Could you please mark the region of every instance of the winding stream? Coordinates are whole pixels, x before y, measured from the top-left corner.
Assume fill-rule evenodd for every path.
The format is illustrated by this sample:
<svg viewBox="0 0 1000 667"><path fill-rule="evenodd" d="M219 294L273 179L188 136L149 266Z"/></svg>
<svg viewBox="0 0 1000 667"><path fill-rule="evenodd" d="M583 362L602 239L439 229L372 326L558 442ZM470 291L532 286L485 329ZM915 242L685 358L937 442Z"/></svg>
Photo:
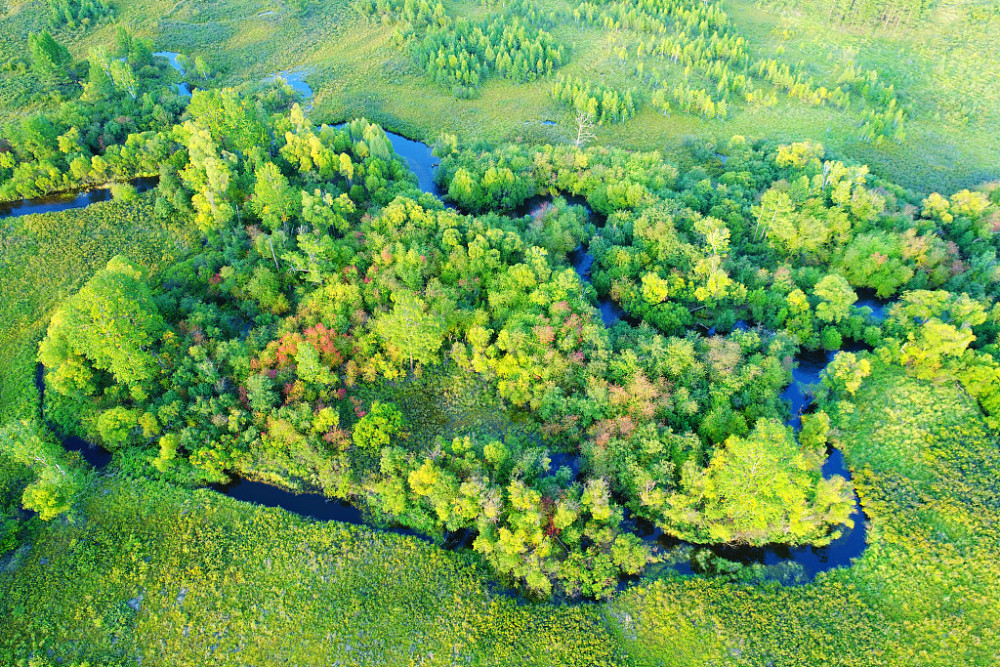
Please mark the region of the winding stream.
<svg viewBox="0 0 1000 667"><path fill-rule="evenodd" d="M0 219L8 217L17 217L31 214L55 212L85 207L94 203L111 200L113 195L109 186L82 191L75 191L54 194L12 202L0 202ZM157 186L159 178L154 176L140 178L130 181L138 192L144 192Z"/></svg>
<svg viewBox="0 0 1000 667"><path fill-rule="evenodd" d="M435 181L439 160L433 155L432 150L428 145L393 132L384 130L396 154L403 158L410 170L417 176L419 189L441 199L443 195ZM343 122L331 126L337 129L344 129L347 123Z"/></svg>
<svg viewBox="0 0 1000 667"><path fill-rule="evenodd" d="M181 77L185 76L185 71L181 65L179 59L180 54L176 52L161 51L152 53L153 56L158 56L167 59L171 67L180 73ZM191 97L191 91L187 82L181 82L173 85L177 86L177 91L181 96Z"/></svg>
<svg viewBox="0 0 1000 667"><path fill-rule="evenodd" d="M841 527L841 535L828 545L821 547L806 546L798 547L776 544L759 547L724 545L702 545L685 542L664 534L652 525L642 521L636 521L636 531L649 543L653 543L667 551L682 549L707 551L718 557L746 565L755 564L774 566L792 563L801 568L800 575L809 581L820 572L850 565L852 560L862 554L867 544L866 518L855 492L851 528ZM815 392L821 383L821 374L836 354L836 352L802 350L796 357L791 382L781 395L790 405L792 416L787 423L797 432L801 427L801 417L812 408ZM852 478L841 451L831 447L821 470L824 479L840 476L851 482ZM606 296L598 297L598 309L605 326L610 327L622 320L635 324L618 304ZM568 260L582 281L589 283L594 258L583 245L569 254ZM880 321L885 318L886 302L877 298L873 292L862 290L854 306L870 308L872 320ZM542 214L552 197L532 197L514 212L520 216ZM680 574L692 574L694 570L692 559L686 558L673 563L669 568ZM567 198L570 203L584 206L590 211L585 198ZM745 330L749 327L743 320L736 323L735 329ZM708 336L715 335L715 327L707 331Z"/></svg>
<svg viewBox="0 0 1000 667"><path fill-rule="evenodd" d="M759 548L724 545L699 545L681 542L640 521L634 521L637 532L649 543L668 553L680 549L683 555L666 567L679 574L691 574L698 570L690 553L708 551L717 556L744 564L781 565L793 564L801 575L795 581L810 580L816 573L848 565L865 550L866 542L865 517L855 495L854 525L828 546L790 548L783 545L771 545ZM211 487L215 491L239 500L277 508L323 521L332 520L359 525L370 525L361 510L342 501L332 500L319 493L295 493L267 484L237 478L228 484ZM819 384L820 374L832 357L832 353L800 353L793 374L793 381L781 396L790 401L793 417L788 424L797 430L801 416L812 404L812 387ZM24 201L0 209L0 217L57 211L81 207L110 198L110 190L103 189ZM387 131L394 149L418 176L421 191L441 196L433 179L438 163L428 146ZM103 469L111 463L112 454L77 437L72 436L61 439L65 449L77 452L96 469ZM594 257L582 247L570 254L570 262L583 281L589 282ZM611 326L627 316L618 304L606 297L599 299L598 308L605 326ZM852 479L840 451L833 449L823 467L822 473L825 478L837 475ZM564 454L551 453L552 471L567 465L575 475L579 474L580 458ZM446 548L468 548L473 535L465 531L447 537L442 546ZM857 305L872 307L874 319L883 317L884 304L873 298L859 301ZM35 381L44 402L44 369L39 364ZM426 536L405 528L388 528L390 532L411 535L427 540ZM539 198L527 205L527 215L534 215L545 198ZM155 179L143 179L135 185L142 190L155 186Z"/></svg>

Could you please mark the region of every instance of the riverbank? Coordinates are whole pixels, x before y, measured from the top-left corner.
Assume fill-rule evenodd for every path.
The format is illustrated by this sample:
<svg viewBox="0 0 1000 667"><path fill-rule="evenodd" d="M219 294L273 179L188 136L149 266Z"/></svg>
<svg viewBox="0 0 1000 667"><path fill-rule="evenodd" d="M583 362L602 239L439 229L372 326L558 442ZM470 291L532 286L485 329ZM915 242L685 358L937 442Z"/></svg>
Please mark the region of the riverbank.
<svg viewBox="0 0 1000 667"><path fill-rule="evenodd" d="M206 490L184 490L158 481L105 478L83 502L77 520L41 525L0 574L0 616L15 619L0 639L0 657L12 660L42 627L53 658L103 660L142 655L144 664L274 663L363 665L375 658L403 663L418 655L429 665L451 665L458 655L466 665L588 665L819 664L848 667L992 665L1000 642L994 619L1000 600L997 525L991 525L1000 493L993 471L1000 466L997 442L957 388L912 380L895 371L878 370L851 404L834 413L844 437L838 442L864 470L856 480L871 521L871 547L855 567L827 572L806 586L746 586L720 580L676 576L631 588L605 604L570 607L516 603L494 593L488 579L460 553L447 552L410 537L376 533L362 527L308 521L279 510L241 503ZM13 617L13 608L34 610Z"/></svg>

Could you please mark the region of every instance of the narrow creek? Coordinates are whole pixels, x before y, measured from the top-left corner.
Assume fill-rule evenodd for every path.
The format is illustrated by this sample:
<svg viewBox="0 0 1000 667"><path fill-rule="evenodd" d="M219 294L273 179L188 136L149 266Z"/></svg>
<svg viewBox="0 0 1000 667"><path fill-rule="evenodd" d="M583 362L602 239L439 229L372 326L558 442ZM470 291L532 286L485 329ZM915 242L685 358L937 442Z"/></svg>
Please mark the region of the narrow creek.
<svg viewBox="0 0 1000 667"><path fill-rule="evenodd" d="M854 525L828 546L790 548L781 544L757 548L683 543L640 521L634 521L636 533L663 553L688 553L665 566L679 574L691 574L700 570L689 552L708 551L719 557L745 564L779 565L794 564L801 574L795 583L811 580L816 573L848 565L865 550L866 542L866 520L855 495ZM209 488L239 500L277 508L323 521L332 520L359 525L370 525L361 510L342 501L332 500L319 493L294 493L268 484L237 478L228 484ZM832 357L832 353L803 353L797 357L792 382L781 396L790 402L793 416L788 424L797 430L800 416L812 405L812 388L819 384L821 372ZM417 175L421 191L441 196L434 179L438 162L427 145L387 131L394 149ZM0 209L0 217L57 211L81 207L111 198L109 189L22 201ZM112 461L110 453L77 437L62 438L65 449L77 452L96 469L103 469ZM628 317L618 304L605 297L598 299L598 309L605 325L609 327ZM570 254L570 262L583 281L588 282L594 258L584 246ZM838 475L851 479L841 452L833 448L822 468L823 477ZM468 548L475 534L463 531L448 536L441 545L445 548ZM575 456L553 453L553 470L565 464L577 475L580 471L580 459ZM530 215L552 198L535 198L518 210ZM857 304L872 307L876 319L881 317L883 304L872 298ZM40 396L44 402L44 369L39 364L35 380ZM409 529L398 527L385 530L430 541L428 537ZM155 186L156 178L136 181L137 189L145 190ZM587 203L581 198L571 198L570 203Z"/></svg>
<svg viewBox="0 0 1000 667"><path fill-rule="evenodd" d="M174 69L179 72L182 77L187 75L179 60L180 55L178 52L160 51L152 54L154 56L162 57L168 60L169 65ZM187 97L191 97L191 90L188 82L182 82L175 84L178 94Z"/></svg>
<svg viewBox="0 0 1000 667"><path fill-rule="evenodd" d="M35 198L29 198L11 202L0 202L0 219L8 217L18 217L31 214L55 212L85 207L98 202L112 200L112 192L110 187L100 187L92 189L53 194ZM135 187L137 192L144 192L153 188L158 184L158 176L137 178L129 182Z"/></svg>
<svg viewBox="0 0 1000 667"><path fill-rule="evenodd" d="M776 544L757 547L720 544L710 545L689 543L667 535L643 520L635 520L636 532L646 541L668 552L687 553L708 552L717 557L747 565L779 566L792 563L799 568L799 580L811 580L818 573L840 567L846 567L865 550L867 543L866 518L856 492L851 517L852 527L841 527L841 535L824 547L804 546L798 547ZM789 402L792 416L787 423L797 433L801 427L801 417L812 408L815 392L821 384L822 374L837 352L802 350L795 358L791 382L780 396ZM853 479L840 450L831 447L820 471L826 480L839 475L849 482ZM609 328L622 320L636 324L621 307L607 296L599 296L597 307L604 325ZM570 263L583 282L590 284L592 267L595 259L585 246L581 245L568 256ZM861 291L856 307L870 309L872 320L881 321L885 316L886 302L877 298L873 292ZM541 196L528 199L514 214L533 216L542 214L553 198ZM666 566L679 574L690 575L696 571L693 557L682 557ZM566 198L572 204L584 206L593 218L593 213L583 197ZM749 327L742 319L734 327L743 331ZM716 335L713 327L707 331L707 335ZM579 461L571 468L579 470Z"/></svg>
<svg viewBox="0 0 1000 667"><path fill-rule="evenodd" d="M384 129L395 153L404 160L411 171L417 176L419 189L423 192L442 198L443 194L438 187L435 180L439 159L433 155L431 147L423 143ZM337 129L343 129L347 125L346 121L332 126Z"/></svg>

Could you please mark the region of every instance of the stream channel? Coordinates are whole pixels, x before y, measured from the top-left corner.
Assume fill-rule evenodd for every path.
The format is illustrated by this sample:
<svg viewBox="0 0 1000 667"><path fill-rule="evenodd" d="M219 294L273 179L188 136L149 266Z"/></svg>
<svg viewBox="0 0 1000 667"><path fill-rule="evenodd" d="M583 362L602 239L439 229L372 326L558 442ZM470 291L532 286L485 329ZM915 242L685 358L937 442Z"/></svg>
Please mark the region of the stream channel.
<svg viewBox="0 0 1000 667"><path fill-rule="evenodd" d="M180 73L183 78L186 74L184 69L181 65L179 59L180 54L176 52L161 51L153 53L154 56L158 56L167 59L171 67ZM187 97L191 97L191 90L188 82L182 82L174 84L179 95Z"/></svg>
<svg viewBox="0 0 1000 667"><path fill-rule="evenodd" d="M866 520L856 494L852 529L844 529L840 537L825 547L771 545L760 547L743 547L724 544L704 545L684 543L641 521L635 521L636 533L661 552L688 553L665 566L679 574L693 574L696 570L691 553L708 551L717 556L747 565L784 566L795 565L798 572L792 580L798 583L810 580L819 572L850 565L864 551L866 544ZM345 502L330 499L319 493L293 493L268 484L237 478L228 484L210 487L216 491L239 500L282 509L310 518L366 525L362 511ZM798 431L800 417L812 404L812 389L820 383L820 374L835 353L803 352L797 356L792 382L781 395L790 402L793 418L787 423ZM0 218L84 207L92 203L110 199L110 189L98 189L85 192L64 194L0 205ZM418 176L421 190L441 196L434 182L437 162L428 146L387 131L395 150ZM77 452L96 469L104 469L113 457L103 449L74 436L61 438L65 449ZM603 322L609 328L621 320L630 321L620 306L603 296L597 305ZM593 257L584 246L570 254L569 260L583 282L589 282ZM822 469L824 478L839 475L850 481L851 477L839 450L832 449ZM530 200L517 210L518 215L538 215L552 198L538 197ZM469 547L474 536L467 531L460 531L445 538L444 548ZM576 456L552 453L553 470L565 464L578 474L580 462ZM872 307L874 319L883 317L884 304L872 298L864 298L855 305ZM39 365L35 381L43 401L45 388L43 367ZM430 540L426 536L405 528L397 527L384 530ZM156 178L133 181L139 191L155 187ZM570 203L586 205L582 198L571 197ZM746 324L738 323L737 328L745 328Z"/></svg>

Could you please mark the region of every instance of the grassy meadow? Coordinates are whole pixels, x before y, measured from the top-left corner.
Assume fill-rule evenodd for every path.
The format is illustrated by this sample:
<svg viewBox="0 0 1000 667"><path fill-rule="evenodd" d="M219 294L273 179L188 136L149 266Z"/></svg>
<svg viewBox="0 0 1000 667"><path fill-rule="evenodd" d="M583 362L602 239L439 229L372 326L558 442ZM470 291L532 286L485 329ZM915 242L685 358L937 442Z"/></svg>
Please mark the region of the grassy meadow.
<svg viewBox="0 0 1000 667"><path fill-rule="evenodd" d="M776 106L751 108L738 104L727 118L706 119L676 110L665 115L646 103L630 122L596 128L597 141L635 149L673 151L688 137L763 136L775 141L817 140L840 156L870 165L873 171L916 190L949 192L999 178L1000 148L994 137L1000 121L1000 49L995 38L1000 15L981 2L934 2L924 19L889 31L832 24L823 6L814 0L774 1L725 0L721 5L734 29L747 40L749 54L795 64L818 82L833 88L838 71L848 63L878 71L881 81L891 83L908 114L905 141L876 148L858 140L859 110L810 105L780 94ZM551 78L523 84L491 77L474 100L461 100L431 81L393 39L395 27L361 15L354 1L294 2L224 0L210 3L135 0L121 5L117 12L138 35L151 37L155 48L203 56L227 86L257 81L279 71L300 69L315 92L313 119L335 121L362 115L413 138L433 141L442 133L454 133L464 140L565 142L575 135L573 115L549 96ZM612 46L641 38L625 30L613 32L572 20L573 2L546 0L537 6L561 16L551 33L570 48L570 60L557 73L612 85L644 88L630 60L620 61ZM11 39L0 45L0 60L20 56L18 43L43 26L37 15L40 2L10 2L0 24ZM25 93L39 84L31 73L1 72L0 77L0 120L8 120L47 103ZM58 34L76 57L85 58L90 47L113 40L115 25L106 22L88 30L63 31ZM448 0L442 4L451 15L474 17L486 13L485 6ZM683 67L666 62L661 72L671 81L683 80ZM556 126L542 126L542 120L555 120Z"/></svg>

